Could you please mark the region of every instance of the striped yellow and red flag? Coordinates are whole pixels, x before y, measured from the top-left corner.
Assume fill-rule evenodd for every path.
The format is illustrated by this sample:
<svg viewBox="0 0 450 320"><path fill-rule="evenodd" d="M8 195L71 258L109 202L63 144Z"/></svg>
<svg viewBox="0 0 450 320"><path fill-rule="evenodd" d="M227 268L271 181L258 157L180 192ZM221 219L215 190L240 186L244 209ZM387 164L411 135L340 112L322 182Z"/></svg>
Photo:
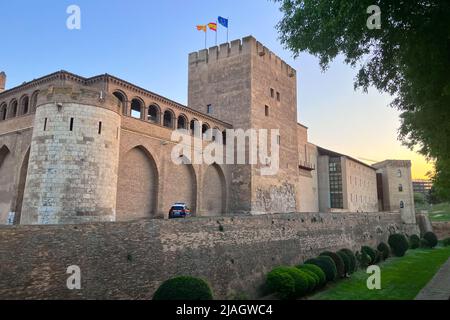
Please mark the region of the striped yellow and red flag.
<svg viewBox="0 0 450 320"><path fill-rule="evenodd" d="M207 30L207 26L205 25L197 25L196 27L198 31L202 31L206 32Z"/></svg>
<svg viewBox="0 0 450 320"><path fill-rule="evenodd" d="M208 24L209 29L213 31L217 31L217 23L212 22Z"/></svg>

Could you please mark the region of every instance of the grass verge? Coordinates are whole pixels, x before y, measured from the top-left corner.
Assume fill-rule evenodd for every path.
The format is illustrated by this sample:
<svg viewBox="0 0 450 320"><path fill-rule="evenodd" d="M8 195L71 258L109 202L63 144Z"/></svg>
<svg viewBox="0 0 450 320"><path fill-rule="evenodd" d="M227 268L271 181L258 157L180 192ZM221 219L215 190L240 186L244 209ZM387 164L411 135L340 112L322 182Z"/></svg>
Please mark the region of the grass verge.
<svg viewBox="0 0 450 320"><path fill-rule="evenodd" d="M394 257L389 259L380 265L381 271L381 290L369 290L366 285L366 281L370 275L365 272L365 270L361 270L353 274L350 279L344 279L328 285L324 290L310 297L311 300L411 300L415 298L419 292L432 278L443 264L450 256L450 247L438 247L434 249L424 249L408 250L406 255L400 258Z"/></svg>

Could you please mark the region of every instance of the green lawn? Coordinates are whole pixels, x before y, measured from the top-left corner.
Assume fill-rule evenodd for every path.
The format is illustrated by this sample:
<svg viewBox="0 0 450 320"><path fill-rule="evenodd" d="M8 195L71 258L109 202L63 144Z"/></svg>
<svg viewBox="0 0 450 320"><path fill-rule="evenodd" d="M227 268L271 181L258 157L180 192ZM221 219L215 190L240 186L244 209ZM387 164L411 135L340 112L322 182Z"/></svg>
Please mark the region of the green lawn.
<svg viewBox="0 0 450 320"><path fill-rule="evenodd" d="M450 203L446 202L448 203L442 203L434 205L417 205L417 213L421 210L427 210L431 221L450 221Z"/></svg>
<svg viewBox="0 0 450 320"><path fill-rule="evenodd" d="M407 254L401 258L390 258L385 262L380 264L381 270L381 290L368 290L366 284L367 279L370 275L363 271L359 271L351 275L351 279L344 279L328 285L325 289L308 298L314 300L410 300L414 299L422 288L429 282L439 269L442 264L450 257L450 247L441 247L433 249L424 249L408 250Z"/></svg>

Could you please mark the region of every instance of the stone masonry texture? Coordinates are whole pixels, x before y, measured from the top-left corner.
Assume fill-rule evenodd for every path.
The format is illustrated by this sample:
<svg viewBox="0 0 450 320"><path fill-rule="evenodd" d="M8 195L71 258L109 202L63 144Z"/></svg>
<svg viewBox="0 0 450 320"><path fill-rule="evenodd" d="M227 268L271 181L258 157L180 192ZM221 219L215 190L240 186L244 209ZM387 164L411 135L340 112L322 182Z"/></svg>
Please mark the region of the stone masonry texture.
<svg viewBox="0 0 450 320"><path fill-rule="evenodd" d="M389 234L394 232L410 234L418 232L416 226L403 224L399 213L325 213L274 214L276 215L193 218L174 221L153 219L130 222L103 222L72 225L35 226L31 225L7 226L0 227L0 299L150 299L161 282L176 275L190 275L202 277L211 284L216 298L228 298L244 293L250 297L260 297L266 274L274 267L280 265L295 265L325 250L335 250L346 247L356 251L362 244L374 246L381 241L386 241ZM67 266L76 265L81 269L81 290L67 290Z"/></svg>

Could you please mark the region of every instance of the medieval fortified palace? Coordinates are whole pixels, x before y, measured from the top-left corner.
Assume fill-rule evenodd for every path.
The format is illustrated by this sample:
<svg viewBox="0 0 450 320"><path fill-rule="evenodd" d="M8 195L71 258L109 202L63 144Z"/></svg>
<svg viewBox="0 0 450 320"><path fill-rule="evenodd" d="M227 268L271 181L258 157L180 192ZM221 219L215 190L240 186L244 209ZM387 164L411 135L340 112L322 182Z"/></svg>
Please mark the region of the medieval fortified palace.
<svg viewBox="0 0 450 320"><path fill-rule="evenodd" d="M137 225L148 225L147 232L154 232L159 244L150 247L155 261L154 278L148 280L150 288L169 276L170 269L161 270L161 262L180 259L181 251L192 244L192 251L225 245L227 232L236 229L225 255L215 252L216 260L199 267L200 259L207 259L203 251L194 262L194 253L187 256L174 272L197 270L206 273L215 288L224 281L230 285L216 290L224 297L230 291L244 285L247 269L252 270L307 256L324 247L356 245L349 240L358 236L375 241L375 236L386 237L388 228L416 227L410 164L409 160L387 160L370 166L352 157L314 145L308 141L308 128L297 122L297 72L251 36L189 54L188 106L183 105L108 74L86 78L64 71L59 71L5 91L6 74L0 73L0 224L16 226L1 227L2 243L18 257L25 250L23 261L38 254L31 244L44 246L55 255L59 245L48 241L73 242L82 247L75 248L92 270L96 264L90 260L87 236L96 230L96 239L110 245L119 239L119 229L127 234L115 248L127 247L124 241L145 231ZM279 169L276 175L260 175L260 164L175 164L171 159L171 151L176 143L170 139L174 129L183 128L192 131L197 125L205 132L212 127L224 133L223 144L231 143L225 133L227 129L279 129ZM170 207L175 202L187 202L196 218L179 221L166 221ZM296 240L303 249L296 255L279 249L276 240L286 243ZM50 256L49 269L61 262L77 264L63 257ZM183 249L169 241L183 233L187 243ZM257 247L260 266L253 266L247 261ZM133 292L97 295L97 296L134 297L142 294ZM93 282L90 294L108 285ZM308 223L323 222L323 227L306 228ZM113 261L116 252L105 250L104 255ZM224 225L224 232L216 236L217 224ZM252 247L252 253L237 249L243 245ZM137 240L144 244L155 239L145 237ZM123 264L118 259L114 265L117 269ZM36 284L35 292L46 292ZM211 236L202 238L200 229ZM133 255L143 247L133 247ZM6 263L13 273L15 265ZM122 268L116 275L129 272ZM270 252L262 251L261 243ZM25 237L35 234L32 241Z"/></svg>

